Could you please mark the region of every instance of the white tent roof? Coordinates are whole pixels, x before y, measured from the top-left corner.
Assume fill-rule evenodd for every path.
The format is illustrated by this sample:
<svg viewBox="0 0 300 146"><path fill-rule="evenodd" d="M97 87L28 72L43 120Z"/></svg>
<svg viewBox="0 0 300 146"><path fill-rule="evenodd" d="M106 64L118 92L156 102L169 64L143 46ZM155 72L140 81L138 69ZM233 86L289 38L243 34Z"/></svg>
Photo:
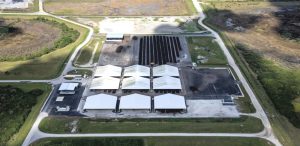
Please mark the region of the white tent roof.
<svg viewBox="0 0 300 146"><path fill-rule="evenodd" d="M145 78L141 77L131 77L127 78L124 78L122 84L122 89L150 89L150 79Z"/></svg>
<svg viewBox="0 0 300 146"><path fill-rule="evenodd" d="M186 109L186 107L185 98L182 96L177 95L173 94L166 94L162 95L156 96L154 98L154 109Z"/></svg>
<svg viewBox="0 0 300 146"><path fill-rule="evenodd" d="M145 66L138 65L135 65L127 67L124 69L124 76L150 76L150 68Z"/></svg>
<svg viewBox="0 0 300 146"><path fill-rule="evenodd" d="M91 84L90 89L118 89L119 87L119 85L120 79L111 77L102 77L98 78L95 78L93 79Z"/></svg>
<svg viewBox="0 0 300 146"><path fill-rule="evenodd" d="M120 67L115 66L111 65L106 65L104 66L98 66L95 71L94 75L95 77L106 76L112 76L119 77L121 76L122 68Z"/></svg>
<svg viewBox="0 0 300 146"><path fill-rule="evenodd" d="M106 38L118 39L122 39L124 36L124 34L118 33L107 33Z"/></svg>
<svg viewBox="0 0 300 146"><path fill-rule="evenodd" d="M151 100L150 96L147 96L139 94L130 94L132 95L122 96L120 100L120 104L119 109L151 109Z"/></svg>
<svg viewBox="0 0 300 146"><path fill-rule="evenodd" d="M155 78L153 81L153 89L182 89L181 83L179 78L172 77L166 76L162 76L164 77Z"/></svg>
<svg viewBox="0 0 300 146"><path fill-rule="evenodd" d="M94 95L87 97L85 104L83 108L84 109L110 109L112 110L116 108L117 98L118 97L110 95L104 94L96 94L98 95Z"/></svg>
<svg viewBox="0 0 300 146"><path fill-rule="evenodd" d="M167 65L159 65L161 66L157 66L153 68L153 76L174 76L178 77L179 76L179 72L178 68L173 66Z"/></svg>
<svg viewBox="0 0 300 146"><path fill-rule="evenodd" d="M78 88L79 83L62 83L59 89L59 91L74 91L77 86Z"/></svg>

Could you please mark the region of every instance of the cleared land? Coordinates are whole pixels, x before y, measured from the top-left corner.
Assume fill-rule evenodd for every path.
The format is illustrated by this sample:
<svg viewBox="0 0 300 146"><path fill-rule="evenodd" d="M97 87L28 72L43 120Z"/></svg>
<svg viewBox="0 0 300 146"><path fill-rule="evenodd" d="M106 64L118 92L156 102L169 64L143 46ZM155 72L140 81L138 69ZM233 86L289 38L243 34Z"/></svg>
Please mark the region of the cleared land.
<svg viewBox="0 0 300 146"><path fill-rule="evenodd" d="M86 37L88 33L88 29L60 20L56 19L52 17L44 17L49 20L53 20L62 23L66 24L68 27L78 31L80 33L78 37L74 42L69 44L63 48L57 49L49 53L39 57L33 59L21 61L4 61L0 62L0 79L47 79L56 77L62 69L69 56L78 45L83 42ZM37 16L22 16L22 19L32 19L37 18ZM2 16L5 18L16 19L20 18L20 16Z"/></svg>
<svg viewBox="0 0 300 146"><path fill-rule="evenodd" d="M51 86L46 84L0 84L1 88L0 89L1 98L0 105L1 103L0 123L1 121L0 128L1 132L0 137L0 145L5 145L12 146L21 145L28 133L31 127L39 113L39 111L51 90Z"/></svg>
<svg viewBox="0 0 300 146"><path fill-rule="evenodd" d="M290 53L292 59L297 57L297 53L292 53L294 48L300 47L298 43L299 33L290 25L295 25L299 19L289 19L290 21L282 17L285 16L290 16L285 18L296 18L299 16L298 9L294 7L299 6L299 2L230 2L226 3L214 3L207 5L203 5L209 17L206 19L205 23L217 30L223 30L221 34L232 54L260 100L261 103L270 118L274 130L277 136L284 145L289 146L293 146L300 145L299 141L300 129L294 127L299 126L299 122L295 122L299 119L299 115L293 106L293 100L298 98L300 89L299 68L295 62L282 59L282 57L274 57L268 53ZM235 37L230 35L231 34L235 33L246 39L249 30L256 28L265 27L269 24L262 25L261 22L265 22L270 18L266 18L263 16L272 16L277 24L287 24L285 25L276 25L276 27L270 26L265 29L266 32L254 37L263 41L264 37L269 37L263 42L252 42L251 45L239 42ZM237 32L224 27L225 22L221 23L216 17L227 20L226 13L232 18L234 15L233 21L238 18L247 16L248 19L240 19L243 24L249 23L250 27L243 27L245 32ZM268 39L272 40L277 37L278 42L274 42L271 47L273 50L264 52L256 49L263 45L271 45ZM259 21L254 21L257 14L260 14L265 13ZM293 34L292 37L286 37L283 32ZM277 49L277 47L282 47L282 45L286 47L286 50ZM226 5L226 8L222 7L218 8L217 5ZM272 30L273 33L269 34L267 30ZM286 117L294 123L294 125L291 124ZM238 12L243 10L244 14ZM283 29L284 27L286 31L279 31ZM278 11L274 12L274 7ZM235 22L235 24L241 25L240 24ZM252 38L248 40L254 39L253 35ZM278 13L282 14L281 17ZM247 13L246 11L251 11ZM253 47L248 47L252 45Z"/></svg>
<svg viewBox="0 0 300 146"><path fill-rule="evenodd" d="M226 65L227 63L226 57L225 56L223 52L217 43L217 42L214 41L214 38L210 37L188 37L187 39L191 56L193 62L197 63L197 65Z"/></svg>
<svg viewBox="0 0 300 146"><path fill-rule="evenodd" d="M242 138L222 137L149 137L145 138L62 138L42 139L30 145L33 146L45 146L60 145L71 146L94 145L117 146L222 146L260 146L272 146L274 145L265 140L257 138Z"/></svg>
<svg viewBox="0 0 300 146"><path fill-rule="evenodd" d="M20 13L24 12L22 13L27 12L35 12L39 11L39 0L33 0L31 1L33 2L28 4L28 8L24 9L20 9L14 8L16 9L5 9L1 11L4 13Z"/></svg>
<svg viewBox="0 0 300 146"><path fill-rule="evenodd" d="M145 16L166 15L190 15L196 12L195 11L191 0L121 0L123 1L115 0L87 0L83 1L79 0L47 0L44 5L46 11L54 14L61 15L91 15L114 16L134 16L141 15Z"/></svg>
<svg viewBox="0 0 300 146"><path fill-rule="evenodd" d="M45 132L52 133L70 133L73 127L72 122L77 121L77 125L78 133L127 133L144 132L149 133L154 132L165 132L169 133L174 132L239 132L243 133L247 132L258 132L263 130L263 126L260 120L255 118L249 117L243 117L235 119L171 119L120 119L117 121L113 119L101 119L97 120L72 118L64 117L50 117L45 119L41 122L39 126L40 130Z"/></svg>

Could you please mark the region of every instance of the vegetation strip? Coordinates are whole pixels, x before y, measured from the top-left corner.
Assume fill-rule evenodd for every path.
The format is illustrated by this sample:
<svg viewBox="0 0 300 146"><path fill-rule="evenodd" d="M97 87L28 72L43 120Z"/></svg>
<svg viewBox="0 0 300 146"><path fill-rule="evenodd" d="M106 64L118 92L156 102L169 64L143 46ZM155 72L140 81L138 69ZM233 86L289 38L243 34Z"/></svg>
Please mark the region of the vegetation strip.
<svg viewBox="0 0 300 146"><path fill-rule="evenodd" d="M40 123L39 127L41 131L49 133L70 133L73 129L79 133L153 133L157 133L188 132L225 132L231 133L235 132L248 133L252 133L259 132L263 130L263 126L260 120L252 117L243 116L240 118L215 118L207 119L203 118L187 119L147 119L117 119L119 120L111 119L98 119L96 120L79 118L61 117L47 117Z"/></svg>

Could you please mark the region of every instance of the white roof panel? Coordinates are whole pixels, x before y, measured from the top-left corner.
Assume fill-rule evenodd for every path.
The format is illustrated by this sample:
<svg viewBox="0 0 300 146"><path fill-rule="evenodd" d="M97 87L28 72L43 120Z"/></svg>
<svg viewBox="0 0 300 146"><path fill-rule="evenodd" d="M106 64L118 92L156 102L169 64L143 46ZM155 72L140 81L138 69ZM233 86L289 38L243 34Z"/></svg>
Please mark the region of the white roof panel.
<svg viewBox="0 0 300 146"><path fill-rule="evenodd" d="M122 39L124 36L124 34L118 33L107 33L106 38L120 39Z"/></svg>
<svg viewBox="0 0 300 146"><path fill-rule="evenodd" d="M90 89L96 89L94 90L101 89L118 89L119 87L119 85L120 79L111 77L98 77L100 78L95 78L93 79L91 84Z"/></svg>
<svg viewBox="0 0 300 146"><path fill-rule="evenodd" d="M74 91L77 86L78 88L79 83L62 83L59 89L59 91Z"/></svg>
<svg viewBox="0 0 300 146"><path fill-rule="evenodd" d="M146 77L150 76L150 68L145 66L138 65L135 65L127 67L124 69L124 76L148 76Z"/></svg>
<svg viewBox="0 0 300 146"><path fill-rule="evenodd" d="M173 66L167 65L159 65L161 66L157 66L153 68L153 76L172 76L179 77L179 72L178 68Z"/></svg>
<svg viewBox="0 0 300 146"><path fill-rule="evenodd" d="M151 100L150 96L143 95L139 94L130 94L132 95L122 96L120 100L120 104L119 109L151 109Z"/></svg>
<svg viewBox="0 0 300 146"><path fill-rule="evenodd" d="M96 67L96 69L94 75L95 77L106 76L110 76L119 77L121 76L122 68L117 66L110 65L106 65L104 66L100 66Z"/></svg>
<svg viewBox="0 0 300 146"><path fill-rule="evenodd" d="M118 97L110 95L104 94L96 94L98 95L94 95L87 97L85 104L83 108L84 109L91 109L89 110L94 109L94 110L101 109L110 109L112 110L116 108L117 98Z"/></svg>
<svg viewBox="0 0 300 146"><path fill-rule="evenodd" d="M173 94L166 94L162 95L156 96L154 98L154 109L186 109L186 107L185 98L182 96L177 95Z"/></svg>
<svg viewBox="0 0 300 146"><path fill-rule="evenodd" d="M161 77L153 79L153 89L176 89L174 90L178 89L181 90L182 88L181 83L179 78L177 78L166 76L162 76L164 77Z"/></svg>
<svg viewBox="0 0 300 146"><path fill-rule="evenodd" d="M130 77L128 78L124 78L122 84L122 89L150 89L150 79L141 77Z"/></svg>

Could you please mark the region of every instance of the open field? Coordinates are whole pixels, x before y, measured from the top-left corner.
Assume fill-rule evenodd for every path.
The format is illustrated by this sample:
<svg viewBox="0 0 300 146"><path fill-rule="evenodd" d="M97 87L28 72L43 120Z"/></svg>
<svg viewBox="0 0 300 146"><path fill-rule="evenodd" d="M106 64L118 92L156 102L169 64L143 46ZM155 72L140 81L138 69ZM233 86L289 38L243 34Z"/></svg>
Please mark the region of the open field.
<svg viewBox="0 0 300 146"><path fill-rule="evenodd" d="M43 146L62 145L69 146L94 145L117 146L272 146L274 145L265 140L257 138L243 138L221 137L150 137L144 138L136 137L124 137L122 138L56 138L42 139L30 145L33 146Z"/></svg>
<svg viewBox="0 0 300 146"><path fill-rule="evenodd" d="M278 62L289 67L300 67L300 44L299 46L300 34L299 28L300 18L300 2L226 2L213 2L210 6L216 9L211 9L210 13L214 16L209 21L220 29L237 44L241 44L257 52L262 53L266 57Z"/></svg>
<svg viewBox="0 0 300 146"><path fill-rule="evenodd" d="M1 141L0 140L0 145L5 145L12 146L21 145L28 133L31 127L39 113L40 110L43 104L51 90L50 85L45 84L0 84L1 88L1 108L10 109L10 110L1 110L1 123L0 127L1 131L0 137ZM6 86L10 85L10 87Z"/></svg>
<svg viewBox="0 0 300 146"><path fill-rule="evenodd" d="M79 37L79 32L66 26L65 24L56 22L57 21L52 21L39 17L35 19L3 19L2 24L0 24L0 45L2 46L0 49L0 61L12 61L32 59L41 56L57 49L62 48L75 41Z"/></svg>
<svg viewBox="0 0 300 146"><path fill-rule="evenodd" d="M120 1L116 0L87 0L83 1L79 0L47 0L44 5L46 11L53 14L62 15L78 15L85 16L89 15L114 16L138 16L142 15L144 16L177 15L190 15L195 13L195 9L192 4L191 0L124 0Z"/></svg>
<svg viewBox="0 0 300 146"><path fill-rule="evenodd" d="M66 62L69 56L78 45L82 42L83 42L86 37L88 33L88 29L60 20L56 19L52 17L44 17L50 20L54 20L61 23L64 23L69 27L78 31L80 34L77 40L74 42L60 49L58 49L42 56L41 57L37 57L33 59L21 61L6 61L0 62L0 79L48 79L57 77L60 72L61 72L65 62ZM16 19L20 17L21 16L3 15L4 18ZM33 19L37 17L38 16L22 16L22 19Z"/></svg>
<svg viewBox="0 0 300 146"><path fill-rule="evenodd" d="M278 113L273 104L263 87L260 81L258 80L257 75L250 67L246 61L243 57L240 52L237 51L241 45L237 45L234 39L228 36L226 31L219 32L227 45L228 49L234 57L237 63L252 87L255 93L259 99L263 107L266 111L272 125L274 131L277 136L284 146L293 146L300 145L299 140L300 130L294 127L285 117ZM225 30L222 28L220 26L214 23L213 19L219 12L215 10L209 5L202 5L205 9L206 14L208 14L208 17L205 21L205 23L216 30ZM281 82L291 76L287 74L287 76L282 76L279 82ZM278 72L273 73L272 71L269 71L270 75L269 77L272 77L272 73L276 78L280 76L276 75ZM276 69L278 67L282 69L282 64L275 63ZM272 5L284 5L281 3L272 3ZM283 3L285 4L294 5L294 1L289 3ZM274 61L272 65L267 68L268 69L274 67ZM253 63L257 64L257 60L253 60L252 64ZM289 99L286 95L283 98ZM279 92L274 92L274 94L281 93ZM267 57L269 62L271 60ZM263 72L265 70L259 69ZM293 87L292 90L297 89ZM252 47L247 49L253 49ZM283 70L286 70L285 66ZM285 109L291 109L290 107ZM287 73L286 71L282 73ZM284 87L283 89L288 89ZM274 84L277 85L279 84Z"/></svg>
<svg viewBox="0 0 300 146"><path fill-rule="evenodd" d="M188 37L187 40L188 43L191 56L193 62L197 63L197 65L226 65L227 63L226 57L218 45L217 42L214 41L214 38L210 37Z"/></svg>
<svg viewBox="0 0 300 146"><path fill-rule="evenodd" d="M144 133L159 132L163 133L180 132L239 132L243 133L248 132L258 132L263 130L263 126L260 120L255 118L242 116L244 117L239 118L215 119L173 119L119 119L119 121L112 119L96 119L98 120L72 118L64 117L50 117L45 119L41 122L39 126L40 130L45 132L52 133L69 133L73 126L69 124L75 121L78 121L77 127L79 133L136 133L140 132Z"/></svg>

